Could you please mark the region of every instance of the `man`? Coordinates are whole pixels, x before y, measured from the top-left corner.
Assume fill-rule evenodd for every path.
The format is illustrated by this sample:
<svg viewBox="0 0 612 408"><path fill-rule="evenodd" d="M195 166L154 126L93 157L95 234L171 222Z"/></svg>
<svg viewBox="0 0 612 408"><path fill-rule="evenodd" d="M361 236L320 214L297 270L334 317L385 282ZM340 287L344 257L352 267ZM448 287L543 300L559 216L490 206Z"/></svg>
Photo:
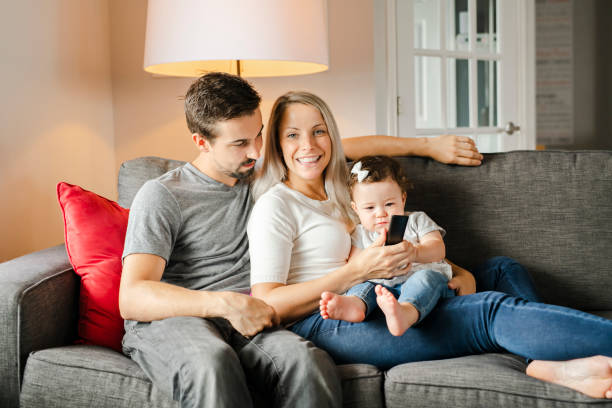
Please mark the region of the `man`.
<svg viewBox="0 0 612 408"><path fill-rule="evenodd" d="M248 407L253 405L249 388L259 391L256 395L271 395L274 406L309 407L341 406L342 391L334 363L326 353L294 334L278 327L278 318L273 308L262 301L249 296L249 260L246 227L251 208L250 179L262 145L262 120L258 93L242 78L222 73L212 73L199 78L188 90L185 101L187 123L199 153L196 160L144 184L135 197L131 207L124 251L119 306L125 321L124 352L136 361L157 387L185 407L215 406ZM431 156L443 161L473 160L478 165L481 157L469 141L448 135L431 142L419 139L378 138L377 153L385 153L387 148L397 154L417 153ZM372 147L369 138L356 138L345 142L349 157L360 156ZM439 152L450 152L449 157Z"/></svg>

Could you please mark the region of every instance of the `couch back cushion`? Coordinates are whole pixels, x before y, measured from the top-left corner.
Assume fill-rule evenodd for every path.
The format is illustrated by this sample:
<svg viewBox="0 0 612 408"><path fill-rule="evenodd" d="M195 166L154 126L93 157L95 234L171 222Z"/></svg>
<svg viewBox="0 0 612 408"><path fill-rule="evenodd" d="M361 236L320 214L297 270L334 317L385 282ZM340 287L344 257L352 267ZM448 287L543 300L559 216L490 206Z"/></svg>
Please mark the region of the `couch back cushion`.
<svg viewBox="0 0 612 408"><path fill-rule="evenodd" d="M486 154L482 165L475 168L444 165L431 160L413 157L399 159L415 187L408 195L407 209L422 209L448 231L445 238L448 258L460 265L470 268L491 256L504 255L514 258L527 267L532 274L541 293L548 302L589 310L612 310L610 290L612 286L612 152L606 151L571 152L551 151L525 151L493 154Z"/></svg>
<svg viewBox="0 0 612 408"><path fill-rule="evenodd" d="M448 259L469 269L492 256L503 255L515 258L529 269L541 293L548 302L570 306L585 310L612 310L612 297L609 289L612 285L612 152L606 151L561 152L557 151L526 151L504 153L486 154L483 164L478 167L448 166L426 158L414 157L402 157L398 158L415 188L408 193L407 210L423 210L448 231L445 239ZM144 182L183 164L184 162L153 157L144 157L125 162L121 167L119 175L119 204L128 208L137 191Z"/></svg>
<svg viewBox="0 0 612 408"><path fill-rule="evenodd" d="M186 162L150 156L148 157L142 157L126 161L120 167L118 178L118 204L125 208L130 207L134 197L142 185L147 181L162 175L167 172L184 164Z"/></svg>

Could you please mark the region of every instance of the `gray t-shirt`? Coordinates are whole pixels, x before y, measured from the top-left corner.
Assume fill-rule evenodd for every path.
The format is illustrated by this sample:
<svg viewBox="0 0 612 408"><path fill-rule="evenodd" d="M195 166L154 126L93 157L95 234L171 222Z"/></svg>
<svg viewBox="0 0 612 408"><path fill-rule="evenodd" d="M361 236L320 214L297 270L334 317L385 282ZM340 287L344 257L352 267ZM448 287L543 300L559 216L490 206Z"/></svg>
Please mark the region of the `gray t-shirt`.
<svg viewBox="0 0 612 408"><path fill-rule="evenodd" d="M147 181L137 193L131 206L123 256L137 253L154 254L167 260L161 281L190 289L215 291L228 290L248 293L250 266L246 226L252 206L249 181L239 181L232 187L216 181L201 172L191 164L188 163L155 179Z"/></svg>

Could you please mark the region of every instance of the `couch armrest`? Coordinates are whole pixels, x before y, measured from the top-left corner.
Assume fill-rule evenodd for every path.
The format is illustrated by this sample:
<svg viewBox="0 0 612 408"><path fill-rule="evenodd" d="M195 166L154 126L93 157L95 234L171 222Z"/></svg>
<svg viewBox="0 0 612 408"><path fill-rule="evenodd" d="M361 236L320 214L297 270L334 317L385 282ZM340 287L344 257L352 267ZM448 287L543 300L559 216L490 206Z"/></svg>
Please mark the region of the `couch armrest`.
<svg viewBox="0 0 612 408"><path fill-rule="evenodd" d="M76 325L79 279L71 268L64 244L29 254L0 264L0 373L0 407L18 407L21 378L27 357L31 351L67 344L74 338Z"/></svg>

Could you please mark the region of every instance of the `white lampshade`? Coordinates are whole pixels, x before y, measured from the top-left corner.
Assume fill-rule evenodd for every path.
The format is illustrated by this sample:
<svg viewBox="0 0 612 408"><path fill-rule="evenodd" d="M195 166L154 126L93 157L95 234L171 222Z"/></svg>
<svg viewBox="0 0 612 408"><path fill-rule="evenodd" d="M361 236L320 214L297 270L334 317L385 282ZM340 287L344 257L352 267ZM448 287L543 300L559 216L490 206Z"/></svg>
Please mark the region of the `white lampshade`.
<svg viewBox="0 0 612 408"><path fill-rule="evenodd" d="M156 74L174 76L197 77L211 71L223 71L250 77L297 75L320 72L328 69L329 62L326 0L148 0L144 66L145 71Z"/></svg>

